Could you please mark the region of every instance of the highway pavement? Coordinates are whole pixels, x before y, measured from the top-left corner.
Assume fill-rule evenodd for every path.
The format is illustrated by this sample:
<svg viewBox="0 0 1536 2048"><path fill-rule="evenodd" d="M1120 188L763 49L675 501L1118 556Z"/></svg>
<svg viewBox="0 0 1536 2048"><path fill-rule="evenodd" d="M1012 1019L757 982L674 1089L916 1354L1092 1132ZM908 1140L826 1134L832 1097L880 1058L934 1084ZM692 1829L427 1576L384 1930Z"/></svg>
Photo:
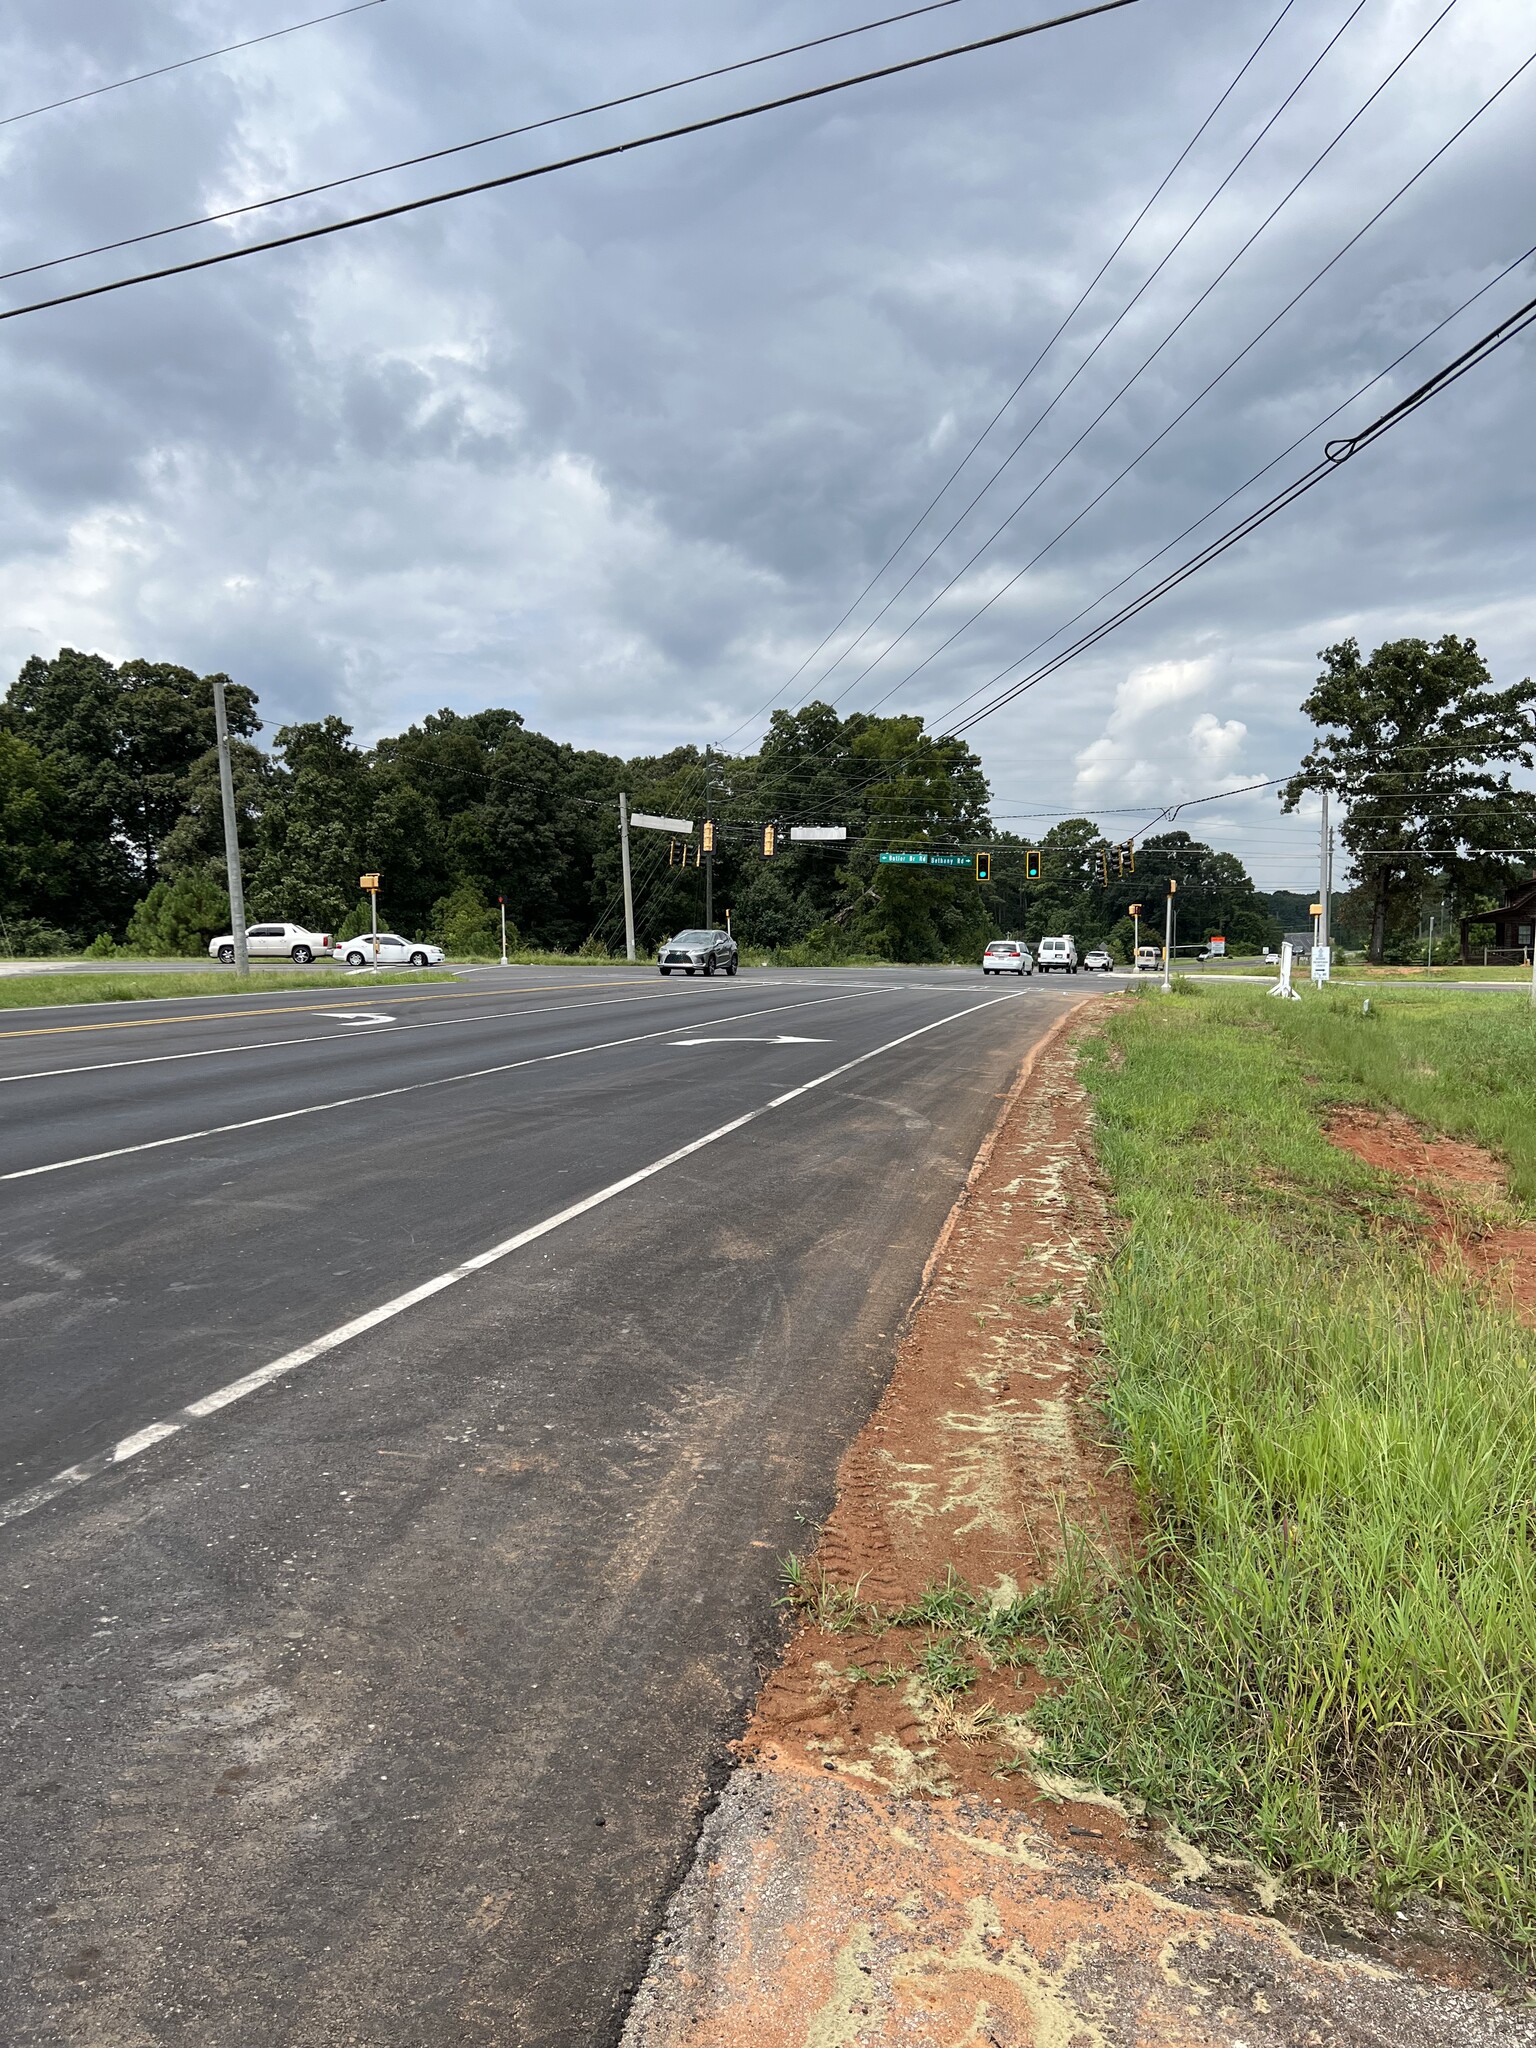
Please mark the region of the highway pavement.
<svg viewBox="0 0 1536 2048"><path fill-rule="evenodd" d="M1121 978L1006 981L946 970L767 972L679 983L641 972L508 970L442 983L0 1012L0 2027L5 2047L434 2048L447 2043L583 2048L609 2041L778 1633L777 1560L813 1542L842 1450L876 1400L926 1257L1024 1051L1067 1005Z"/></svg>

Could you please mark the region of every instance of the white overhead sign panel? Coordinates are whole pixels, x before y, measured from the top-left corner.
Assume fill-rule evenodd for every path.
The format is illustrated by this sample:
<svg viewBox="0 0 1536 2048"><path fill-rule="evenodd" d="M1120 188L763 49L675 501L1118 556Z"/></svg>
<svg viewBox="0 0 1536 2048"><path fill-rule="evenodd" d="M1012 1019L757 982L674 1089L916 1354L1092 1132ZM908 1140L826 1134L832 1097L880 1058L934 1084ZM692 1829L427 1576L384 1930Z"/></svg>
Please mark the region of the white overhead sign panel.
<svg viewBox="0 0 1536 2048"><path fill-rule="evenodd" d="M629 822L632 826L691 836L693 830L693 821L671 817L647 814L636 811L630 814Z"/></svg>
<svg viewBox="0 0 1536 2048"><path fill-rule="evenodd" d="M790 838L795 841L845 841L847 837L847 827L842 825L835 826L791 826Z"/></svg>

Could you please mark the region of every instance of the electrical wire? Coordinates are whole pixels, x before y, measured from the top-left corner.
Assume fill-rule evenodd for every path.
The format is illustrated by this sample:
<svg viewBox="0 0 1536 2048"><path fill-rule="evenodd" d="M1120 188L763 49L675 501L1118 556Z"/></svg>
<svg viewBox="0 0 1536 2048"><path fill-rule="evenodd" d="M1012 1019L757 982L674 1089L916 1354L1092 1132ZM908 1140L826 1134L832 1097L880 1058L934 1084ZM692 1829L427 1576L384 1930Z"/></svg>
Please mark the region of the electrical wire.
<svg viewBox="0 0 1536 2048"><path fill-rule="evenodd" d="M1092 5L983 38L670 127L465 185L148 271L141 272L0 311L0 320L8 320L172 277L187 274L426 210L485 192L505 188L733 124L974 53L995 48L1060 27L1140 4L1140 0L1095 0Z"/></svg>
<svg viewBox="0 0 1536 2048"><path fill-rule="evenodd" d="M884 704L959 638L1093 510L1215 389L1513 84L1536 59L1535 50L1307 282L1137 455L1058 532L916 665L876 701ZM1259 224L1163 338L1005 518L905 627L835 700L863 680L963 578L1137 382L1359 120L1458 3L1448 0L1438 15Z"/></svg>
<svg viewBox="0 0 1536 2048"><path fill-rule="evenodd" d="M1283 6L1096 272L1024 373L903 536L842 615L767 702L723 737L723 745L757 722L796 681L850 619L902 553L1024 389L1138 229L1297 1L1285 0Z"/></svg>
<svg viewBox="0 0 1536 2048"><path fill-rule="evenodd" d="M0 117L0 128L69 106L274 40L383 4L385 0L354 0L354 4L231 44L99 86L26 110Z"/></svg>
<svg viewBox="0 0 1536 2048"><path fill-rule="evenodd" d="M1055 411L1214 206L1367 4L1367 0L1356 0L1353 7L1154 266L993 472L853 642L843 649L818 680L824 683L874 628L937 555ZM830 701L838 703L893 650L1001 534L1103 418L1102 412L1041 478L958 574L942 588L891 643ZM1156 357L1157 350L1108 404L1106 414ZM1224 279L1224 271L1189 308L1185 321ZM1165 346L1179 330L1177 325L1159 346ZM1267 220L1255 232L1255 239L1265 231ZM1457 0L1447 0L1446 13ZM1246 252L1240 249L1234 263Z"/></svg>
<svg viewBox="0 0 1536 2048"><path fill-rule="evenodd" d="M1329 441L1320 461L1152 586L1030 674L1019 679L953 727L951 737L959 737L1130 620L1224 554L1358 455L1536 323L1536 300L1527 301L1385 413L1354 434Z"/></svg>
<svg viewBox="0 0 1536 2048"><path fill-rule="evenodd" d="M317 195L380 176L432 162L638 102L764 64L960 4L960 0L928 0L926 4L907 11L565 112L365 170L122 238L67 255L0 272L0 281L24 276ZM365 4L381 4L381 0L365 0Z"/></svg>

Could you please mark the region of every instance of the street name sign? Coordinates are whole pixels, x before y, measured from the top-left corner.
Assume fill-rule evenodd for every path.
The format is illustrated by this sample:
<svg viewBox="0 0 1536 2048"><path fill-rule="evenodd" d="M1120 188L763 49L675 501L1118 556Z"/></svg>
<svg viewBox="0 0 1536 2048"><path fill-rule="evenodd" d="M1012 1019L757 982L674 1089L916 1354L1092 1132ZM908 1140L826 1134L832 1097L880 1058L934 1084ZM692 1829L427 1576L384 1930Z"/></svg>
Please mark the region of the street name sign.
<svg viewBox="0 0 1536 2048"><path fill-rule="evenodd" d="M846 841L848 828L844 825L836 826L792 826L790 832L791 841Z"/></svg>
<svg viewBox="0 0 1536 2048"><path fill-rule="evenodd" d="M882 852L879 856L880 864L921 865L949 868L972 868L974 856L965 854L956 854L916 852Z"/></svg>
<svg viewBox="0 0 1536 2048"><path fill-rule="evenodd" d="M658 830L690 837L694 829L692 820L641 813L637 811L630 814L629 823L635 827Z"/></svg>

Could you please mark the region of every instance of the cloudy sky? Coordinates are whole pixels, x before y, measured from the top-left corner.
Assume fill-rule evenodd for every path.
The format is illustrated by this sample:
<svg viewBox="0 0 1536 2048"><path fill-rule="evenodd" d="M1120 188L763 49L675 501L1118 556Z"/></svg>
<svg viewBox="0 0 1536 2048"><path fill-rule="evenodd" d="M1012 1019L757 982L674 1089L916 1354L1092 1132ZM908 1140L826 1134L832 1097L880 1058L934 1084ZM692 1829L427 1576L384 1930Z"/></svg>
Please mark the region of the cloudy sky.
<svg viewBox="0 0 1536 2048"><path fill-rule="evenodd" d="M1489 286L1535 240L1536 64L1524 73L1190 414L1025 574L1019 575L1536 49L1529 9L1485 0L1296 0L1121 255L889 568L885 564L1008 397L1282 9L1282 0L1143 0L1114 14L782 112L325 240L0 324L0 672L62 644L225 669L258 690L269 725L337 710L368 740L437 708L509 704L554 737L625 753L706 739L749 748L771 704L839 694L842 705L943 715L1082 611L1250 477L1477 291L1480 299L1339 419L1359 426L1535 291L1536 259ZM12 0L0 30L5 271L581 107L873 18L853 1L384 0L333 22L24 119L33 107L301 20L326 0ZM1308 741L1298 709L1327 642L1473 634L1502 682L1536 670L1531 339L1516 344L1187 588L975 729L1002 820L1027 833L1082 809L1128 831L1167 805L1288 771ZM27 300L568 154L1017 25L1046 11L1028 0L957 0L922 19L291 205L4 282L0 304ZM1264 885L1309 885L1316 835L1265 794L1188 811L1178 821L1242 853ZM1129 312L1129 302L1341 27L1337 41ZM1442 12L1427 40L1267 227L1264 219ZM1213 532L1309 461L1317 434L1201 533ZM1250 248L1119 399L1116 395L1259 228ZM882 569L847 628L814 650Z"/></svg>

